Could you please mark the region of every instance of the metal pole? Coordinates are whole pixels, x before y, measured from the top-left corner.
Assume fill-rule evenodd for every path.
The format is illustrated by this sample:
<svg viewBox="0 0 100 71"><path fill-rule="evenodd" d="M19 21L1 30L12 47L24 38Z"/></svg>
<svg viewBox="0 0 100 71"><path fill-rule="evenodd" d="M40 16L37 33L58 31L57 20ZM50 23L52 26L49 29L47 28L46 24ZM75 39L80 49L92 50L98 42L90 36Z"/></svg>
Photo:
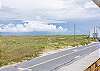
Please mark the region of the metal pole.
<svg viewBox="0 0 100 71"><path fill-rule="evenodd" d="M94 34L94 40L96 37L96 29L94 25L94 32L93 36Z"/></svg>
<svg viewBox="0 0 100 71"><path fill-rule="evenodd" d="M89 44L90 41L90 31L89 29L88 41Z"/></svg>
<svg viewBox="0 0 100 71"><path fill-rule="evenodd" d="M97 26L96 27L96 39L98 39L98 37Z"/></svg>
<svg viewBox="0 0 100 71"><path fill-rule="evenodd" d="M76 30L76 25L74 23L74 47L76 42L75 38L76 32L75 34Z"/></svg>

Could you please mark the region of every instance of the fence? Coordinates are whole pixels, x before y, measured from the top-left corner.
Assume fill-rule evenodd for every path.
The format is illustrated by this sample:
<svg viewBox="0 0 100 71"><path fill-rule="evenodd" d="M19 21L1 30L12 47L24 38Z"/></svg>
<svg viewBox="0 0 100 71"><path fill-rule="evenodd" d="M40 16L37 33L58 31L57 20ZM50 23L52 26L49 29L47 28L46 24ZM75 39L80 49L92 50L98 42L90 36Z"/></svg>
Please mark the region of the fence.
<svg viewBox="0 0 100 71"><path fill-rule="evenodd" d="M86 69L85 71L100 71L100 57L98 60Z"/></svg>

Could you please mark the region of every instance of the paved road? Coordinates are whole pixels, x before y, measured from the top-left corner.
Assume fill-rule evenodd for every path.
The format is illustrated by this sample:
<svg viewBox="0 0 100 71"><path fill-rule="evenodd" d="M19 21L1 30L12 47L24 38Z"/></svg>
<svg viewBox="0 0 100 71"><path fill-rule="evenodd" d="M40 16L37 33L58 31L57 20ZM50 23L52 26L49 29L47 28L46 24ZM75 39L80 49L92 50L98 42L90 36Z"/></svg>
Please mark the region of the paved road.
<svg viewBox="0 0 100 71"><path fill-rule="evenodd" d="M53 71L57 68L65 64L68 65L81 58L93 52L94 51L99 49L100 45L100 43L93 43L91 44L86 46L82 46L80 47L67 50L56 53L49 55L38 58L33 59L29 61L28 61L18 64L11 66L5 67L0 69L0 71Z"/></svg>

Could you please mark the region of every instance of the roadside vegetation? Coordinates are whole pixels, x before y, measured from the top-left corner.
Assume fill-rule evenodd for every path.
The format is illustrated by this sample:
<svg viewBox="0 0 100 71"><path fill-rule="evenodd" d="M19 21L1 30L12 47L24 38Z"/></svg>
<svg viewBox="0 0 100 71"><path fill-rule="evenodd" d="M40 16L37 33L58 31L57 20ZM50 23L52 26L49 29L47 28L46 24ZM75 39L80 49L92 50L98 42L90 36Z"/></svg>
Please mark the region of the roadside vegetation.
<svg viewBox="0 0 100 71"><path fill-rule="evenodd" d="M73 35L69 35L67 36L0 36L0 66L2 66L15 63L18 62L20 62L24 60L29 60L33 58L37 57L44 52L48 51L55 50L69 46L74 46L85 45L93 41L95 41L95 40L91 38L87 38L87 36L83 35L77 35L75 36L76 38L74 42L74 37Z"/></svg>

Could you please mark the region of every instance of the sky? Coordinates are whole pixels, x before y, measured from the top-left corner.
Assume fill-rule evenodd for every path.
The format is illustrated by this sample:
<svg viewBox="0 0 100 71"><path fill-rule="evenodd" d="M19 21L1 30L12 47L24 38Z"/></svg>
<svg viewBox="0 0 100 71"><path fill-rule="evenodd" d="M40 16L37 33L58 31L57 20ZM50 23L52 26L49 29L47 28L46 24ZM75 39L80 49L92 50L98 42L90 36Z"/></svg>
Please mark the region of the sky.
<svg viewBox="0 0 100 71"><path fill-rule="evenodd" d="M73 24L76 24L76 33L79 34L86 34L90 31L94 30L92 29L94 25L99 26L100 24L100 8L93 3L92 0L0 0L0 31L1 33L12 34L17 34L15 33L24 34L22 33L31 34L73 34Z"/></svg>

